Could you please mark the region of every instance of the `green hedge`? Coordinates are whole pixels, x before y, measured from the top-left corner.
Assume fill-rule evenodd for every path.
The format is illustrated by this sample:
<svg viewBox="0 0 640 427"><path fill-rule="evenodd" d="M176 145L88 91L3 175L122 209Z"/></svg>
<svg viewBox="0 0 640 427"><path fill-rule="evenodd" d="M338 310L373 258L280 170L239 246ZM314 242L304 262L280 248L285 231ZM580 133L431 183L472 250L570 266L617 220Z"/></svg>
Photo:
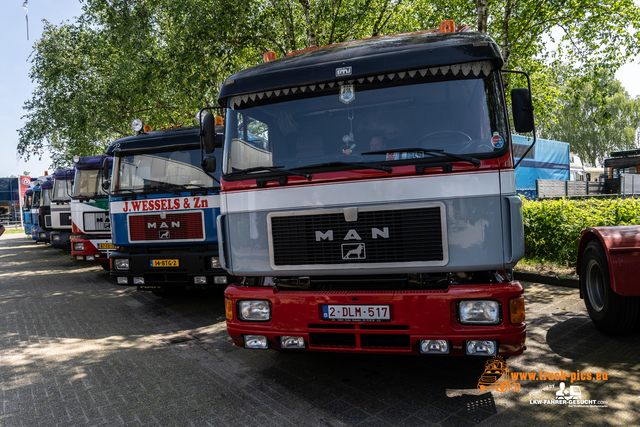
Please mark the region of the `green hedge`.
<svg viewBox="0 0 640 427"><path fill-rule="evenodd" d="M565 264L575 264L580 233L582 229L592 226L604 226L640 224L640 199L631 198L599 199L594 198L546 200L534 201L523 199L523 214L526 250L525 257L533 259L540 259Z"/></svg>

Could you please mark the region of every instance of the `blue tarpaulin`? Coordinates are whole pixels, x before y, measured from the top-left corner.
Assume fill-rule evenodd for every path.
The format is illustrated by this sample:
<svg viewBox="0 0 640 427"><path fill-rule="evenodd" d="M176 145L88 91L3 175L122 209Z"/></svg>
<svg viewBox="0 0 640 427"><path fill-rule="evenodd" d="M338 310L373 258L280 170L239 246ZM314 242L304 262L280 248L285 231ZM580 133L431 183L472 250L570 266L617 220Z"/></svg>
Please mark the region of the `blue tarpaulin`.
<svg viewBox="0 0 640 427"><path fill-rule="evenodd" d="M568 143L558 141L542 139L538 138L533 148L522 161L515 171L516 181L516 187L518 194L523 194L528 198L536 198L536 179L570 180L570 148ZM514 155L516 163L530 145L533 139L528 137L512 135L514 150Z"/></svg>

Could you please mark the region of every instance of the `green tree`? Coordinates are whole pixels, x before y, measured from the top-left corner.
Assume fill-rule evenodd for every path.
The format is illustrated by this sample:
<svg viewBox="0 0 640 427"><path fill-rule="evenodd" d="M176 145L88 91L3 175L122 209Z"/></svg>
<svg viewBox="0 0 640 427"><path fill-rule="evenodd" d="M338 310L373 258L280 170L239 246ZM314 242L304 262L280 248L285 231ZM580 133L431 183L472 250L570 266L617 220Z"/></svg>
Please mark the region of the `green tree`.
<svg viewBox="0 0 640 427"><path fill-rule="evenodd" d="M640 97L632 98L609 71L597 73L592 79L597 85L575 77L566 78L562 73L566 67L558 68L555 80L559 88L561 108L547 125L543 137L568 142L573 152L579 155L584 162L590 165L602 164L611 151L638 148L636 135L640 124Z"/></svg>
<svg viewBox="0 0 640 427"><path fill-rule="evenodd" d="M237 71L261 62L263 51L274 50L280 56L296 50L374 36L427 29L446 19L469 25L493 36L499 44L508 68L527 70L532 76L538 117L547 124L559 107L559 93L551 78L552 61L563 60L571 65L571 73L593 82L589 69L616 69L638 50L638 39L630 34L640 26L640 13L632 0L606 0L596 3L579 0L555 0L542 2L530 0L475 1L411 0L82 0L84 13L74 22L57 25L47 24L32 54L31 78L37 85L30 100L24 103L26 123L20 132L18 151L23 158L49 151L56 167L70 165L72 156L99 153L115 138L130 134L129 124L136 116L154 127L171 124L194 125L194 113L203 106L215 105L218 89L226 77ZM547 52L555 41L551 37L553 28L563 29L556 52ZM523 85L522 81L507 80L508 85Z"/></svg>

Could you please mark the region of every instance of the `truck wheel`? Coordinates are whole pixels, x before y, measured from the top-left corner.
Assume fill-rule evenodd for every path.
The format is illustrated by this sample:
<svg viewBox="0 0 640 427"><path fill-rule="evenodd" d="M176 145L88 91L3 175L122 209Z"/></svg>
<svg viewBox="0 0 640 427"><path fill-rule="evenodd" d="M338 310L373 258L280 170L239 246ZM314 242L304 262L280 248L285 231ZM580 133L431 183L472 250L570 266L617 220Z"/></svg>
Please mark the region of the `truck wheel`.
<svg viewBox="0 0 640 427"><path fill-rule="evenodd" d="M622 334L632 331L638 322L639 304L639 299L635 297L624 297L615 293L610 286L610 279L608 265L605 251L599 242L593 241L587 245L582 258L580 280L586 307L590 317L597 329L608 334Z"/></svg>

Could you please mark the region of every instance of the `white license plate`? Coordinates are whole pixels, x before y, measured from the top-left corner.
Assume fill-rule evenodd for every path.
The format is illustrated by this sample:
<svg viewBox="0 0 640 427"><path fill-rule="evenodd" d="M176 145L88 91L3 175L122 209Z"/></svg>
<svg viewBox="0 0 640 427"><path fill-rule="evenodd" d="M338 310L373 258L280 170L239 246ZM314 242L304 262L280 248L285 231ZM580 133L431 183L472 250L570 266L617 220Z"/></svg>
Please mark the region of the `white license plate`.
<svg viewBox="0 0 640 427"><path fill-rule="evenodd" d="M387 305L322 305L322 318L325 320L335 320L342 321L346 320L357 321L373 321L390 320L390 307Z"/></svg>

